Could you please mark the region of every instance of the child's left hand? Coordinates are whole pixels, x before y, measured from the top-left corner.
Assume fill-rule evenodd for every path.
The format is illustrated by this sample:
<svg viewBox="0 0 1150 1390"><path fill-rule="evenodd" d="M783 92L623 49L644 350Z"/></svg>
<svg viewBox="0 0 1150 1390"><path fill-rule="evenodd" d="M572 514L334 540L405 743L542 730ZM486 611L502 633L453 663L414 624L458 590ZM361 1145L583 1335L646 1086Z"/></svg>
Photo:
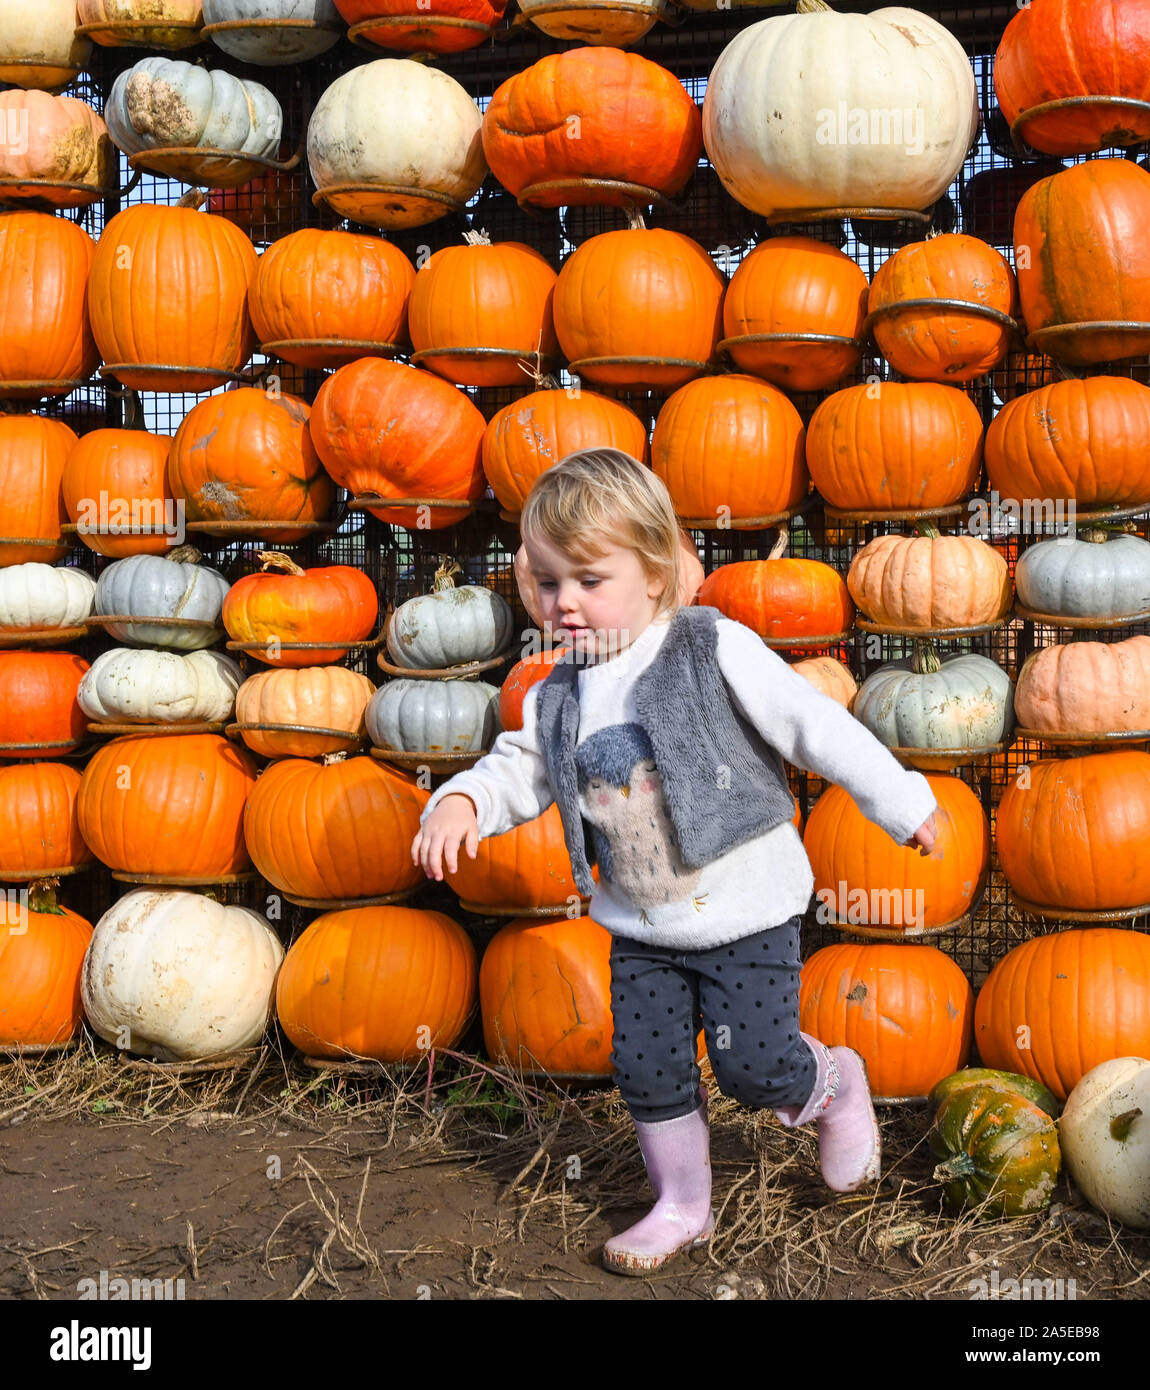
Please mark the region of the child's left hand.
<svg viewBox="0 0 1150 1390"><path fill-rule="evenodd" d="M904 843L906 847L913 848L918 847L920 854L927 857L933 850L937 834L935 816L933 811L926 821Z"/></svg>

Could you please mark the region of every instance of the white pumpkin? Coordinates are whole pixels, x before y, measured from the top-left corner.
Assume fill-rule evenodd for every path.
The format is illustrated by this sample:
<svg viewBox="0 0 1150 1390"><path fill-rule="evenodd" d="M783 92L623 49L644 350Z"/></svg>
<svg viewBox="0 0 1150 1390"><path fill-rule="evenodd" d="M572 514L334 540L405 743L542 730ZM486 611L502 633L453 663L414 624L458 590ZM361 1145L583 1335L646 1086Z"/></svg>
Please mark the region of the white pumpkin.
<svg viewBox="0 0 1150 1390"><path fill-rule="evenodd" d="M260 66L271 66L306 61L328 50L338 42L343 26L332 0L203 0L204 25L258 23L261 27L231 28L212 33L210 37L220 49L241 61ZM294 27L293 22L309 22L323 27ZM284 24L282 28L274 27L273 22Z"/></svg>
<svg viewBox="0 0 1150 1390"><path fill-rule="evenodd" d="M932 643L916 643L914 658L887 663L864 681L852 706L855 717L887 747L974 750L990 747L1005 740L1013 729L1013 684L1007 672L993 660L974 653L958 653L940 658ZM915 758L915 765L932 763L929 757Z"/></svg>
<svg viewBox="0 0 1150 1390"><path fill-rule="evenodd" d="M146 57L116 77L104 113L109 132L116 145L129 155L172 147L212 147L264 158L274 158L278 153L283 121L281 106L271 92L260 83L235 77L223 71L211 71L178 59Z"/></svg>
<svg viewBox="0 0 1150 1390"><path fill-rule="evenodd" d="M1031 611L1080 618L1115 619L1150 611L1150 542L1129 534L1111 534L1097 529L1080 532L1076 537L1060 537L1032 544L1021 554L1015 567L1016 600Z"/></svg>
<svg viewBox="0 0 1150 1390"><path fill-rule="evenodd" d="M840 207L926 210L944 194L959 172L977 129L979 116L976 85L971 64L957 39L935 20L911 8L886 8L867 15L834 13L818 0L800 0L800 13L770 17L742 29L721 53L710 75L703 105L703 135L707 154L726 188L739 203L761 214Z"/></svg>
<svg viewBox="0 0 1150 1390"><path fill-rule="evenodd" d="M610 46L621 47L636 42L649 31L668 8L667 0L631 0L631 8L601 9L586 3L568 10L555 8L555 0L519 0L519 9L541 32L557 39L570 40L592 46ZM536 16L534 11L547 8L548 13Z"/></svg>
<svg viewBox="0 0 1150 1390"><path fill-rule="evenodd" d="M0 631L12 631L65 628L81 625L94 610L97 583L90 575L73 566L59 567L36 562L27 562L0 570Z"/></svg>
<svg viewBox="0 0 1150 1390"><path fill-rule="evenodd" d="M1141 1230L1150 1230L1150 1060L1133 1056L1108 1060L1085 1074L1071 1091L1059 1122L1059 1137L1063 1158L1072 1179L1092 1205L1122 1224Z"/></svg>
<svg viewBox="0 0 1150 1390"><path fill-rule="evenodd" d="M418 679L394 679L379 689L368 704L365 717L368 734L375 746L408 752L465 753L488 750L499 732L498 709L500 691L497 687L481 681Z"/></svg>
<svg viewBox="0 0 1150 1390"><path fill-rule="evenodd" d="M0 22L0 81L25 88L55 91L68 84L88 62L92 51L92 40L76 34L77 19L76 0L6 0Z"/></svg>
<svg viewBox="0 0 1150 1390"><path fill-rule="evenodd" d="M106 630L114 640L131 645L193 650L209 646L224 634L220 618L224 598L230 587L224 576L214 569L196 563L200 554L191 547L177 547L170 556L136 555L116 561L101 572L96 589L96 612L100 615L126 615L134 617L196 619L213 624L206 628L148 624L143 622L109 624Z"/></svg>
<svg viewBox="0 0 1150 1390"><path fill-rule="evenodd" d="M247 908L225 906L197 893L136 889L123 896L97 922L83 963L81 998L90 1025L99 1036L134 1053L167 1060L211 1057L257 1044L265 1031L272 1011L276 976L284 954L282 945L266 919Z"/></svg>
<svg viewBox="0 0 1150 1390"><path fill-rule="evenodd" d="M332 192L326 200L336 212L364 225L393 229L420 226L444 216L451 208L445 197L462 206L474 195L488 171L481 140L482 117L477 105L460 83L440 70L409 59L381 59L356 67L340 77L321 94L308 125L307 149L310 174L320 193L337 184L378 184L416 190L410 193Z"/></svg>
<svg viewBox="0 0 1150 1390"><path fill-rule="evenodd" d="M237 692L245 677L236 660L216 651L198 650L186 653L115 648L100 654L82 678L77 693L78 703L91 720L112 723L179 723L228 720L233 714Z"/></svg>
<svg viewBox="0 0 1150 1390"><path fill-rule="evenodd" d="M492 590L476 585L454 586L453 577L460 567L444 565L436 571L433 592L406 601L393 612L387 624L386 643L393 664L410 669L440 669L488 659L502 652L512 638L515 618L508 602Z"/></svg>

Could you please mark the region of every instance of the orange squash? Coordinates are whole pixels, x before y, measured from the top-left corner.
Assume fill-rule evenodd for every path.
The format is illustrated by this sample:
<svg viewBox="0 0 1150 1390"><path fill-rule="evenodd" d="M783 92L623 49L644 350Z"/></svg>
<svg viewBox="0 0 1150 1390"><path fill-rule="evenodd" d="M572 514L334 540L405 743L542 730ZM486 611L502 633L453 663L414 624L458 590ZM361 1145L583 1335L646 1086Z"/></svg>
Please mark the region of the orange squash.
<svg viewBox="0 0 1150 1390"><path fill-rule="evenodd" d="M764 529L770 522L755 522L756 518L776 516L796 507L810 489L804 454L804 428L798 411L781 390L751 375L726 374L694 380L679 388L663 405L655 425L651 447L652 469L666 484L678 514L688 525L724 528L728 524L747 529Z"/></svg>
<svg viewBox="0 0 1150 1390"><path fill-rule="evenodd" d="M475 948L461 926L441 912L383 905L333 911L317 917L294 942L280 969L275 989L278 1020L292 1043L308 1056L333 1059L364 1057L390 1063L413 1062L437 1048L451 1048L461 1039L476 1003L477 965Z"/></svg>
<svg viewBox="0 0 1150 1390"><path fill-rule="evenodd" d="M259 872L283 892L324 901L377 896L416 887L425 879L419 866L412 863L410 847L419 829L419 817L429 795L414 778L368 756L347 758L337 753L318 763L296 758L281 759L265 769L248 801L243 822L247 846Z"/></svg>
<svg viewBox="0 0 1150 1390"><path fill-rule="evenodd" d="M476 859L472 860L464 850L459 854L457 872L444 871L445 880L462 901L504 911L543 908L564 909L581 896L574 882L558 807L553 803L544 814L501 835L481 839Z"/></svg>
<svg viewBox="0 0 1150 1390"><path fill-rule="evenodd" d="M236 698L235 715L236 723L293 725L345 731L345 737L280 730L244 730L241 735L246 745L256 754L267 757L319 757L336 752L353 750L364 735L364 711L376 688L365 675L339 666L319 666L310 668L263 671L252 676L240 686Z"/></svg>
<svg viewBox="0 0 1150 1390"><path fill-rule="evenodd" d="M563 648L554 648L522 659L513 666L501 686L499 706L500 725L502 730L517 730L523 728L523 703L532 686L548 677Z"/></svg>
<svg viewBox="0 0 1150 1390"><path fill-rule="evenodd" d="M93 334L106 363L118 367L114 374L124 385L138 390L205 392L223 386L247 361L256 343L247 308L248 286L257 269L257 256L250 239L227 219L197 211L192 205L163 206L143 204L123 209L105 226L91 264L88 299Z"/></svg>
<svg viewBox="0 0 1150 1390"><path fill-rule="evenodd" d="M807 680L818 690L850 710L858 691L858 684L849 668L840 660L830 656L820 656L799 660L793 664L793 669Z"/></svg>
<svg viewBox="0 0 1150 1390"><path fill-rule="evenodd" d="M337 0L336 9L350 26L367 25L356 37L360 42L398 51L442 54L460 52L486 43L501 21L507 0Z"/></svg>
<svg viewBox="0 0 1150 1390"><path fill-rule="evenodd" d="M68 457L78 441L72 430L61 422L34 415L0 415L0 536L13 540L24 539L32 544L0 544L0 567L30 562L53 564L68 554L69 544L59 529L68 518L62 491L62 480Z"/></svg>
<svg viewBox="0 0 1150 1390"><path fill-rule="evenodd" d="M32 884L26 909L8 901L5 917L0 918L0 1046L38 1048L56 1046L68 1042L80 1027L82 1016L80 992L83 961L92 933L91 924L74 912L57 904L47 884Z"/></svg>
<svg viewBox="0 0 1150 1390"><path fill-rule="evenodd" d="M860 611L877 624L918 629L943 629L976 626L996 621L1008 610L1013 595L1006 559L988 543L970 536L941 536L928 527L919 528L926 533L915 537L888 535L876 537L855 554L846 578L850 594Z"/></svg>
<svg viewBox="0 0 1150 1390"><path fill-rule="evenodd" d="M164 530L175 501L168 484L168 459L172 439L139 429L96 429L84 435L69 452L62 476L62 495L69 519L79 524L78 537L94 553L117 558L135 554L170 554L171 538ZM134 524L155 528L155 534L117 534L112 527L129 527Z"/></svg>
<svg viewBox="0 0 1150 1390"><path fill-rule="evenodd" d="M613 1026L610 973L611 935L590 917L541 921L520 918L505 924L487 946L480 968L479 987L486 1051L492 1060L517 1071L563 1077L611 1078Z"/></svg>
<svg viewBox="0 0 1150 1390"><path fill-rule="evenodd" d="M939 949L924 945L910 949L902 943L839 943L817 950L803 965L800 988L800 1028L829 1046L846 1046L858 1052L865 1062L871 1093L891 1100L928 1097L936 1083L965 1064L970 1050L974 1019L974 993L962 969Z"/></svg>
<svg viewBox="0 0 1150 1390"><path fill-rule="evenodd" d="M220 393L201 401L185 416L170 446L169 477L174 496L185 504L188 519L197 522L278 521L311 524L327 519L335 502L335 486L319 461L308 430L310 407L298 397L251 388ZM258 538L272 544L285 544L305 538L308 530L286 524L283 529L258 530Z"/></svg>
<svg viewBox="0 0 1150 1390"><path fill-rule="evenodd" d="M87 720L77 701L77 691L81 680L89 668L88 662L71 652L0 651L0 745L33 745L0 747L0 757L11 759L58 758L78 748L86 736Z"/></svg>
<svg viewBox="0 0 1150 1390"><path fill-rule="evenodd" d="M157 876L169 882L209 880L251 869L242 829L245 801L256 783L257 769L250 755L216 734L188 734L160 738L129 736L112 740L97 751L82 774L77 804L80 832L100 860L114 870Z"/></svg>
<svg viewBox="0 0 1150 1390"><path fill-rule="evenodd" d="M965 783L951 775L926 773L938 804L936 845L929 856L896 843L883 829L867 819L844 789L833 785L824 791L808 817L804 840L814 873L816 894L828 915L849 931L852 925L880 927L913 935L954 922L974 907L990 862L990 826L979 799Z"/></svg>
<svg viewBox="0 0 1150 1390"><path fill-rule="evenodd" d="M65 763L40 761L19 763L0 768L0 879L21 880L71 872L96 862L80 831L76 805L81 779L81 771Z"/></svg>

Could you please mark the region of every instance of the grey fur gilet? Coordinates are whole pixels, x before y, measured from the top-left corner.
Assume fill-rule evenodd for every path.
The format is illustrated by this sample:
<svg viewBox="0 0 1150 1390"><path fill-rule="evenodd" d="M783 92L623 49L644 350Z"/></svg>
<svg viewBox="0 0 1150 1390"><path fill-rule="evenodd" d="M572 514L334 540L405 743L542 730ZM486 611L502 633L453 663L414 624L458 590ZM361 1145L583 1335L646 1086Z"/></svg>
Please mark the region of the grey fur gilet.
<svg viewBox="0 0 1150 1390"><path fill-rule="evenodd" d="M655 658L635 681L634 698L641 727L650 740L683 863L697 868L793 817L794 807L782 758L734 708L716 659L718 610L708 607L680 607ZM593 841L579 808L579 777L575 753L579 726L578 662L559 661L541 687L538 705L539 742L560 813L577 888L587 895L595 890L589 863L594 856Z"/></svg>

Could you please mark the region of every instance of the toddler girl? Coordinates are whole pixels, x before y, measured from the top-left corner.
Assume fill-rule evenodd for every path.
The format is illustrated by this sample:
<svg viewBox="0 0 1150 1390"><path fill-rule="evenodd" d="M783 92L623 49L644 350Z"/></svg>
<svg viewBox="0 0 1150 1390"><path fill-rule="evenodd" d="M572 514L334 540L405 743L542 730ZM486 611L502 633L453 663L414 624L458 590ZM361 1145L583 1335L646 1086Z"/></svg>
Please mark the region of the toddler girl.
<svg viewBox="0 0 1150 1390"><path fill-rule="evenodd" d="M700 1020L719 1089L751 1107L770 1107L787 1127L817 1121L823 1178L834 1191L849 1192L880 1175L880 1139L862 1060L846 1047L829 1048L799 1031L800 918L811 898L814 877L796 829L783 759L845 787L865 814L899 841L928 853L934 844L934 797L923 775L905 770L843 707L817 692L746 627L709 608L678 603L679 529L669 493L653 471L618 451L605 449L571 455L539 476L523 507L521 529L545 624L565 635L567 654L524 700L522 730L500 734L488 756L435 791L423 813L412 857L435 880L456 869L461 843L473 859L480 840L538 817L557 801L577 887L591 896L590 915L612 934L613 1063L657 1200L652 1212L604 1246L604 1264L619 1273L647 1274L683 1249L706 1242L713 1228L708 1126L695 1049Z"/></svg>

